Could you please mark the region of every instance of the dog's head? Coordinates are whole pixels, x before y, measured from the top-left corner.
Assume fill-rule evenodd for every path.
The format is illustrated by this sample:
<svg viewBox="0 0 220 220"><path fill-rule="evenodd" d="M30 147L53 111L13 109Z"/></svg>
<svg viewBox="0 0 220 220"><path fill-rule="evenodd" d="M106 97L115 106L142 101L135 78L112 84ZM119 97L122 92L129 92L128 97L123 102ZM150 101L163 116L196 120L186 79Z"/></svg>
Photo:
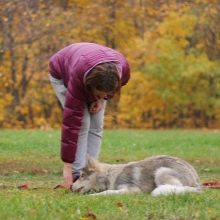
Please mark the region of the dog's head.
<svg viewBox="0 0 220 220"><path fill-rule="evenodd" d="M83 194L88 193L100 192L106 190L108 182L106 176L104 172L102 172L102 165L97 161L90 158L88 158L86 166L81 171L80 177L77 180L73 185L72 188L73 191L76 192Z"/></svg>

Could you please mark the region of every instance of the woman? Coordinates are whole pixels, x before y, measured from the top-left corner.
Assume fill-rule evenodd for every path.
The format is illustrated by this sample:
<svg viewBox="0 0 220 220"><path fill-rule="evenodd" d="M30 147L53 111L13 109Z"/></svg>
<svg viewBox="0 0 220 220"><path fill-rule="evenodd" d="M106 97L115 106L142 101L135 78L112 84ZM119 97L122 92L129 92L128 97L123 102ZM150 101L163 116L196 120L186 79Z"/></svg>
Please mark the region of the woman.
<svg viewBox="0 0 220 220"><path fill-rule="evenodd" d="M106 100L112 98L116 92L120 91L121 87L127 83L130 77L129 64L123 55L117 51L110 48L93 43L77 43L68 46L62 49L52 56L49 63L50 69L50 80L57 96L63 108L62 134L61 137L61 158L64 163L63 173L64 179L64 186L69 189L78 177L81 169L85 166L87 154L96 159L98 158L102 137L104 113Z"/></svg>

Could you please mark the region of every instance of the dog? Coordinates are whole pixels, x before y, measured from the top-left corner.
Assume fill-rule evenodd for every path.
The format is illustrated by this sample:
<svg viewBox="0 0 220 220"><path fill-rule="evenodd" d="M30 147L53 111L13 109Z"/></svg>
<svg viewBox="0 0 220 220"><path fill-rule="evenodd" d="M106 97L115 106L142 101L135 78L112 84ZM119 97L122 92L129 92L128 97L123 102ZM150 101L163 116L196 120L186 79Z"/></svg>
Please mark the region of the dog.
<svg viewBox="0 0 220 220"><path fill-rule="evenodd" d="M102 163L89 157L86 166L82 169L81 174L77 181L72 185L72 191L84 194L88 193L94 195L104 195L115 194L132 193L149 192L153 196L176 194L187 192L201 192L201 186L199 177L195 169L187 162L179 158L165 155L161 155L152 157L140 161L130 162L126 164L112 164Z"/></svg>

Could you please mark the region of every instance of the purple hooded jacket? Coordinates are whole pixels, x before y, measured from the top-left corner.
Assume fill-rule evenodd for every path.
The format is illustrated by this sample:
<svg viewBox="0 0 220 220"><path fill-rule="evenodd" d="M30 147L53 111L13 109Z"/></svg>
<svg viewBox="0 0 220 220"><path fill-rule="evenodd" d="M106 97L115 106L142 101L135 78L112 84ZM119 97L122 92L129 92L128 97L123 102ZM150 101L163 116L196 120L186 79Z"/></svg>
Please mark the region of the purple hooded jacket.
<svg viewBox="0 0 220 220"><path fill-rule="evenodd" d="M91 99L91 94L87 94L85 89L84 82L85 74L87 73L98 64L108 62L115 62L120 74L121 82L122 86L126 84L130 77L130 72L129 65L127 61L123 55L117 51L110 48L93 43L77 43L68 46L62 49L55 54L50 58L49 67L50 74L54 77L58 79L63 79L64 84L67 88L64 110L63 115L62 127L61 144L61 158L64 162L71 163L75 160L75 157L77 146L78 137L82 122L84 110L87 102L95 101Z"/></svg>

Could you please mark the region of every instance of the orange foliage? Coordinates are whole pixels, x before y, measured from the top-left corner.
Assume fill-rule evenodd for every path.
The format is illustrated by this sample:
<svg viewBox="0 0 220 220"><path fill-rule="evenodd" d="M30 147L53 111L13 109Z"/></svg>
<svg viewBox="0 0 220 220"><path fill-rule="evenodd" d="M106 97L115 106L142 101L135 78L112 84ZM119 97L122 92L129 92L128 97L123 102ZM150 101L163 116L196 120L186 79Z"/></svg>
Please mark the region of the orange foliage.
<svg viewBox="0 0 220 220"><path fill-rule="evenodd" d="M110 102L106 113L105 124L107 128L118 127L152 128L169 127L220 127L220 105L219 101L220 89L220 66L218 61L220 57L220 18L218 1L199 0L191 1L155 1L145 0L141 1L101 0L94 1L82 0L53 0L50 5L45 1L14 1L6 0L0 3L0 25L1 29L0 40L0 128L36 128L59 127L62 119L62 113L48 79L48 58L59 49L71 43L82 41L97 42L119 50L127 57L131 66L131 80L122 90L121 96Z"/></svg>

